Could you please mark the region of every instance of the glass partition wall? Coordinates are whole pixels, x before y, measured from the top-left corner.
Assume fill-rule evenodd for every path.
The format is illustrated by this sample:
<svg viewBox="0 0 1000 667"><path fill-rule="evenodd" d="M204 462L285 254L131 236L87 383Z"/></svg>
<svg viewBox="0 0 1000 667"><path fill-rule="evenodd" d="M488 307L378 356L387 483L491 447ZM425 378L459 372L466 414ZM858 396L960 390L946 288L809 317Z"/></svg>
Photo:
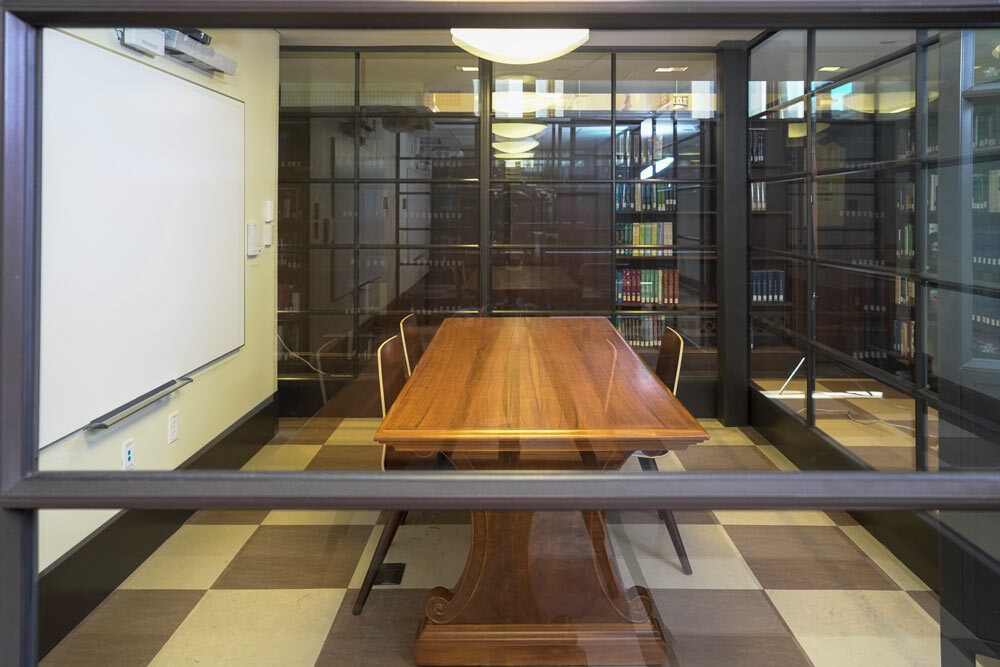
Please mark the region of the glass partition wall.
<svg viewBox="0 0 1000 667"><path fill-rule="evenodd" d="M664 326L675 328L686 340L683 377L712 382L716 374L715 57L712 53L618 53L607 50L581 50L550 62L527 66L492 65L455 49L412 51L282 51L279 153L279 384L283 415L306 417L324 405L331 416L378 416L373 353L407 313L414 313L427 339L445 317L485 315L597 315L610 318L632 347L652 364Z"/></svg>

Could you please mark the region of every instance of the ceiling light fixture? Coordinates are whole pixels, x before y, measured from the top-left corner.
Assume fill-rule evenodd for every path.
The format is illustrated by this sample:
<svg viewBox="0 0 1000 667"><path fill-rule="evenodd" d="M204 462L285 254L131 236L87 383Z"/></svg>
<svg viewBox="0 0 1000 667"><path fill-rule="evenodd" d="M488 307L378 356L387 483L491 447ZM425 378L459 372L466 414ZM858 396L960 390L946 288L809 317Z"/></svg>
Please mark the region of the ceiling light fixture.
<svg viewBox="0 0 1000 667"><path fill-rule="evenodd" d="M657 67L655 70L656 73L684 72L688 70L688 66L670 66L668 67Z"/></svg>
<svg viewBox="0 0 1000 667"><path fill-rule="evenodd" d="M835 72L844 69L843 67L839 66L823 66L818 68L818 71L823 72Z"/></svg>
<svg viewBox="0 0 1000 667"><path fill-rule="evenodd" d="M496 159L503 160L533 159L533 154L529 153L498 153L494 155Z"/></svg>
<svg viewBox="0 0 1000 667"><path fill-rule="evenodd" d="M478 72L478 66L472 66L456 65L456 70L464 72Z"/></svg>
<svg viewBox="0 0 1000 667"><path fill-rule="evenodd" d="M559 57L574 50L589 40L589 29L497 29L451 28L452 42L469 53L491 61L508 64L519 65L543 62Z"/></svg>
<svg viewBox="0 0 1000 667"><path fill-rule="evenodd" d="M523 139L537 134L545 130L547 126L543 124L531 123L495 123L492 127L493 133L498 136L509 139Z"/></svg>
<svg viewBox="0 0 1000 667"><path fill-rule="evenodd" d="M493 142L492 147L499 152L506 153L524 153L533 149L539 145L537 140L531 139L524 139L519 141L513 141Z"/></svg>

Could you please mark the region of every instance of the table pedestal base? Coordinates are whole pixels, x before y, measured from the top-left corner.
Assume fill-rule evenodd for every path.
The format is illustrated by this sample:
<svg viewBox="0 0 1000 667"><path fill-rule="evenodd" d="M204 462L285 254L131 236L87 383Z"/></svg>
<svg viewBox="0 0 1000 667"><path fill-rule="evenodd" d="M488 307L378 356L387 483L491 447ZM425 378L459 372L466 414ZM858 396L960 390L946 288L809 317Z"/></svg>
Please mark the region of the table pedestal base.
<svg viewBox="0 0 1000 667"><path fill-rule="evenodd" d="M666 646L649 592L639 586L624 590L609 552L604 512L472 512L472 542L467 566L453 592L439 587L431 591L413 650L416 665L663 665L666 661Z"/></svg>

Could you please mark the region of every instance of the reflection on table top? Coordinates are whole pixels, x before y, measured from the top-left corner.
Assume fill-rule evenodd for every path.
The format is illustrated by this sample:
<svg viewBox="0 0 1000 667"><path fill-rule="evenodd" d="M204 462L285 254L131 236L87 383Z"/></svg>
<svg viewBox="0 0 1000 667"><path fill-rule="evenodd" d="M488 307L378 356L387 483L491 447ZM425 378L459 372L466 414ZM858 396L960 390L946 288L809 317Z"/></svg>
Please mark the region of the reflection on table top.
<svg viewBox="0 0 1000 667"><path fill-rule="evenodd" d="M450 318L443 323L375 435L375 440L402 450L483 451L511 447L549 451L668 449L706 440L708 436L689 413L633 351L607 319L599 317L539 318Z"/></svg>

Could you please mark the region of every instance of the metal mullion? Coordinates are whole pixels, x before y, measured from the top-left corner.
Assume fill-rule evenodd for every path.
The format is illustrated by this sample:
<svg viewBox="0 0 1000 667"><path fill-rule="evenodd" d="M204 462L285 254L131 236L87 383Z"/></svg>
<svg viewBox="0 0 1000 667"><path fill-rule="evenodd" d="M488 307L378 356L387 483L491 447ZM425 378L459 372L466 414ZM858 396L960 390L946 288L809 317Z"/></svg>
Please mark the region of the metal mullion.
<svg viewBox="0 0 1000 667"><path fill-rule="evenodd" d="M360 209L361 205L360 192L360 133L361 129L360 106L360 53L355 51L354 56L354 181L354 216L353 225L354 229L353 250L353 277L354 297L353 320L354 351L353 360L353 377L360 377L361 357L360 316Z"/></svg>
<svg viewBox="0 0 1000 667"><path fill-rule="evenodd" d="M491 313L491 279L492 259L490 219L491 205L490 189L492 180L491 142L493 69L493 62L479 58L480 115L479 142L479 248L479 284L480 288L479 303L480 312L484 315Z"/></svg>
<svg viewBox="0 0 1000 667"><path fill-rule="evenodd" d="M807 327L807 338L809 342L806 348L806 426L814 426L816 422L815 402L814 397L816 382L816 364L817 358L815 346L816 335L817 297L816 262L814 258L818 251L818 219L816 173L816 153L815 94L812 90L812 81L815 70L816 44L815 29L808 29L807 34L805 73L804 81L808 92L803 98L807 124L806 189L808 196L804 198L806 229L807 253L811 256L806 265Z"/></svg>
<svg viewBox="0 0 1000 667"><path fill-rule="evenodd" d="M617 280L618 268L615 260L617 249L618 210L616 205L618 189L618 172L616 143L617 135L617 50L613 50L611 54L611 65L610 80L611 94L610 122L611 194L609 203L611 224L609 231L609 246L612 258L610 262L610 273L609 277L611 287L609 297L612 323L617 325L615 321L615 315L619 306L617 294Z"/></svg>
<svg viewBox="0 0 1000 667"><path fill-rule="evenodd" d="M917 204L913 223L914 251L912 266L915 299L914 306L914 339L915 383L918 390L927 389L927 367L925 350L926 298L926 283L916 276L926 268L927 212L928 173L919 161L914 166L914 199ZM915 68L915 135L914 156L919 159L927 155L928 112L927 47L922 40L925 31L918 31ZM928 469L929 456L928 411L927 401L919 397L914 401L915 441L915 468L919 471Z"/></svg>

